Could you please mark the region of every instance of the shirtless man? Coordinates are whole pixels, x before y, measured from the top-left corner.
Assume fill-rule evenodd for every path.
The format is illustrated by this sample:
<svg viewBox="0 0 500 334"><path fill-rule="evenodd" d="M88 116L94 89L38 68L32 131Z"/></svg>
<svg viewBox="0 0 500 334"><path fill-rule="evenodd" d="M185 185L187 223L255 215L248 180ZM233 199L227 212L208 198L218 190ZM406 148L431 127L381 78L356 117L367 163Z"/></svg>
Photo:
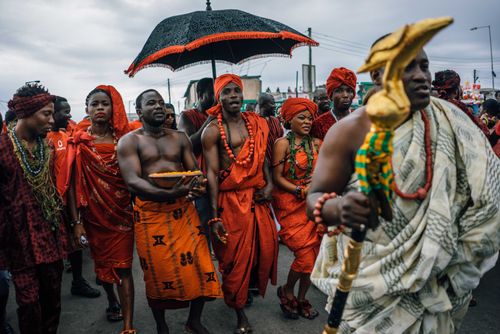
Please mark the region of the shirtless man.
<svg viewBox="0 0 500 334"><path fill-rule="evenodd" d="M269 130L266 120L255 113L249 112L240 112L243 100L243 84L238 76L231 74L223 74L215 80L214 89L218 104L207 111L216 118L205 129L202 135L202 144L207 167L211 216L209 223L213 238L213 245L223 279L224 298L227 305L235 310L237 317L237 326L235 333L243 334L251 332L252 328L243 310L247 302L249 287L255 284L263 297L269 279L276 285L278 245L276 228L267 201L271 199L272 185L271 175L265 157Z"/></svg>
<svg viewBox="0 0 500 334"><path fill-rule="evenodd" d="M193 201L205 191L204 181L182 177L171 189L165 189L156 185L149 177L151 173L188 171L198 169L190 141L185 133L164 127L166 112L164 100L156 90L148 90L140 94L141 106L137 111L143 124L142 128L132 131L121 139L118 144L118 158L123 177L131 193L135 195L134 206L136 246L144 274L147 298L157 325L157 333L170 333L165 320L164 310L169 309L186 307L191 303L190 313L186 325L186 331L205 334L209 332L201 323L200 317L206 298L222 298L220 286Z"/></svg>

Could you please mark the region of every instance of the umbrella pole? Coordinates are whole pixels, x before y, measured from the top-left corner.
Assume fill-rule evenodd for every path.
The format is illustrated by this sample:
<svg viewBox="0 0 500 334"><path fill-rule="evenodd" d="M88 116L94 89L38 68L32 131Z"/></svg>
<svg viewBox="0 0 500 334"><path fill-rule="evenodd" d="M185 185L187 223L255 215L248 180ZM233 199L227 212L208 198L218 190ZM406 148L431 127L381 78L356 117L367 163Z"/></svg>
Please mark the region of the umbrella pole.
<svg viewBox="0 0 500 334"><path fill-rule="evenodd" d="M213 79L215 80L217 76L216 73L216 68L215 61L213 58L211 61L212 69Z"/></svg>

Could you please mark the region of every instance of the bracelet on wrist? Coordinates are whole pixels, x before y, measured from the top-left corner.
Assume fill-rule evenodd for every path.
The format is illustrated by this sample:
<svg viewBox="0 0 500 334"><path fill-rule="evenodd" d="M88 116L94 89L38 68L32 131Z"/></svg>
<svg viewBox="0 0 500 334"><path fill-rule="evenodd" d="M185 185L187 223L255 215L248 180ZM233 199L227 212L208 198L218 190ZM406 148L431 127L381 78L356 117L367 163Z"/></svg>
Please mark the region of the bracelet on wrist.
<svg viewBox="0 0 500 334"><path fill-rule="evenodd" d="M217 218L213 218L208 221L207 224L209 226L210 226L217 222L222 222L222 219L218 217Z"/></svg>
<svg viewBox="0 0 500 334"><path fill-rule="evenodd" d="M324 205L328 200L339 197L335 192L331 192L333 193L325 193L321 196L318 199L315 204L313 213L314 217L314 222L318 224L321 224L326 225L323 220L322 214L322 210L324 206ZM344 230L345 226L343 225L339 225L339 226L335 228L336 229L332 231L328 231L328 235L330 236L339 234Z"/></svg>

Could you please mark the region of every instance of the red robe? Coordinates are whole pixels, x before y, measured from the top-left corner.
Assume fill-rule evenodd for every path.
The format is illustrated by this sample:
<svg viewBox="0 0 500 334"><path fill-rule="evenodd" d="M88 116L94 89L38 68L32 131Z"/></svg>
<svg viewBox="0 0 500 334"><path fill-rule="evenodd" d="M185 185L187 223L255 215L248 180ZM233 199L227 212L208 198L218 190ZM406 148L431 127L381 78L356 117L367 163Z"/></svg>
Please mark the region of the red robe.
<svg viewBox="0 0 500 334"><path fill-rule="evenodd" d="M52 131L48 133L47 140L54 146L54 169L56 181L56 187L65 204L66 202L66 193L69 188L71 176L71 171L75 156L75 149L73 141L65 131L61 130L57 132Z"/></svg>
<svg viewBox="0 0 500 334"><path fill-rule="evenodd" d="M115 145L111 144L93 144L93 138L86 131L80 131L75 134L76 156L76 173L75 171L77 204L80 209L82 221L86 230L92 255L95 262L95 271L100 280L110 283L119 283L120 280L114 269L118 268L131 268L132 264L134 238L133 233L133 218L130 194L121 175L117 161Z"/></svg>
<svg viewBox="0 0 500 334"><path fill-rule="evenodd" d="M51 263L66 258L69 239L68 238L65 225L61 223L55 234L43 216L42 210L33 193L33 189L25 178L23 170L15 154L13 145L7 134L1 134L0 139L0 260L0 270L9 268L12 272L35 267L35 265ZM32 293L32 290L25 293Z"/></svg>
<svg viewBox="0 0 500 334"><path fill-rule="evenodd" d="M307 218L306 209L306 199L300 200L293 194L283 190L275 186L273 193L273 208L281 228L279 235L282 241L294 254L295 258L290 269L300 273L311 273L318 253L321 242L320 234L317 231L317 225ZM305 152L299 151L296 155L296 176L300 178L305 175L307 166L307 156ZM287 157L284 163L283 175L288 176L290 165ZM293 180L286 177L288 181L296 185L303 185L300 180ZM313 171L317 159L318 153L315 149L313 163Z"/></svg>
<svg viewBox="0 0 500 334"><path fill-rule="evenodd" d="M263 172L268 133L269 132L266 120L254 113L247 113L248 119L254 130L255 140L254 157L250 165L243 167L234 163L227 169L220 172L218 205L221 219L228 234L227 245L215 240L213 246L219 262L219 269L222 273L223 281L222 287L226 304L234 308L243 308L247 302L248 292L252 271L255 271L260 294L264 296L269 278L274 286L277 278L277 267L278 245L276 226L271 216L268 203L258 204L253 201L253 196L256 190L264 187L266 183ZM249 140L248 138L237 156L247 156L249 149Z"/></svg>
<svg viewBox="0 0 500 334"><path fill-rule="evenodd" d="M337 122L335 118L333 116L331 111L329 111L322 114L313 121L310 133L311 136L319 139L324 140L324 138L329 129Z"/></svg>
<svg viewBox="0 0 500 334"><path fill-rule="evenodd" d="M199 111L196 109L192 109L188 110L182 112L192 123L195 129L195 132L197 132L205 122L208 118L208 115ZM204 163L203 160L203 152L201 151L197 154L195 154L196 160L197 158L198 165L203 172L205 169Z"/></svg>
<svg viewBox="0 0 500 334"><path fill-rule="evenodd" d="M284 136L284 131L278 118L273 116L269 116L267 120L268 125L269 129L269 134L267 143L266 156L267 160L268 158L269 165L272 163L273 159L273 149L275 141L280 138Z"/></svg>

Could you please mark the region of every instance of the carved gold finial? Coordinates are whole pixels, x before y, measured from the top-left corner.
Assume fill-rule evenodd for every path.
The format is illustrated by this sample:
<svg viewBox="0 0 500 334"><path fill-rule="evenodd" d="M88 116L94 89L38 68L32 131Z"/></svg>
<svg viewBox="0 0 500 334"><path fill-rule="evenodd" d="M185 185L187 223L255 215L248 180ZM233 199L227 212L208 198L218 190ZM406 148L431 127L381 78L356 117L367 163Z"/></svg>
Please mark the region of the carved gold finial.
<svg viewBox="0 0 500 334"><path fill-rule="evenodd" d="M367 104L366 111L375 127L382 129L393 129L406 119L410 111L410 102L405 92L402 80L403 71L407 66L416 56L427 42L438 32L449 25L453 22L453 18L449 17L440 17L442 18L427 19L405 26L376 43L372 48L369 55L366 60L365 64L359 68L358 73L370 71L385 67L383 79L383 89L372 96Z"/></svg>

